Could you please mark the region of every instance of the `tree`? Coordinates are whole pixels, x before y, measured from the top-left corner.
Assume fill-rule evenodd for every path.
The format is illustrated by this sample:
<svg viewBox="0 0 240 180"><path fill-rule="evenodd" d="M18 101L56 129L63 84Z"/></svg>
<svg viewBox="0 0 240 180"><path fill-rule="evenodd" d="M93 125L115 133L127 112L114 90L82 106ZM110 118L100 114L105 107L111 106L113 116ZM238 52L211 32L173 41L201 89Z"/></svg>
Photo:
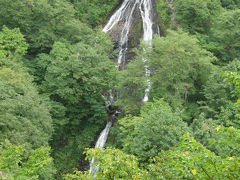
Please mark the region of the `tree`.
<svg viewBox="0 0 240 180"><path fill-rule="evenodd" d="M185 102L195 102L203 97L200 92L208 78L208 74L212 71L213 65L210 63L215 60L214 56L210 53L204 50L198 45L198 41L193 37L182 31L169 31L167 37L156 37L153 41L153 48L149 55L149 60L148 58L150 73L151 71L151 80L152 86L150 94L151 100L153 97L164 98L170 103L172 107L177 107Z"/></svg>
<svg viewBox="0 0 240 180"><path fill-rule="evenodd" d="M191 125L192 131L195 139L199 142L205 146L207 146L210 138L212 138L212 137L216 131L215 130L216 126L217 128L217 122L212 119L208 118L205 117L207 116L203 113L201 113L198 118L194 119Z"/></svg>
<svg viewBox="0 0 240 180"><path fill-rule="evenodd" d="M224 157L228 157L228 156L232 157L233 156L238 156L239 158L240 153L240 149L239 151L240 145L240 130L232 127L230 127L219 126L214 129L215 131L215 132L212 137L212 138L209 139L208 144L208 148L212 150L218 155Z"/></svg>
<svg viewBox="0 0 240 180"><path fill-rule="evenodd" d="M2 55L8 56L12 55L13 56L22 56L25 54L28 47L28 44L26 43L24 38L19 29L14 29L10 30L5 25L0 33L0 51L4 54Z"/></svg>
<svg viewBox="0 0 240 180"><path fill-rule="evenodd" d="M3 51L4 56L0 60L0 127L1 131L0 138L0 142L2 142L6 139L13 143L20 144L26 144L27 148L34 147L39 147L42 145L47 145L52 133L52 121L46 101L40 97L35 86L32 82L32 78L23 67L21 61L21 56L23 56L27 49L27 44L18 29L9 30L5 26L3 30L0 34L0 47Z"/></svg>
<svg viewBox="0 0 240 180"><path fill-rule="evenodd" d="M153 159L153 163L149 167L150 171L150 175L155 179L238 179L239 177L240 166L239 161L239 157L230 157L224 158L217 156L212 152L207 149L188 134L182 137L181 140L177 146L167 151L162 151L158 156Z"/></svg>
<svg viewBox="0 0 240 180"><path fill-rule="evenodd" d="M183 122L178 113L172 111L172 110L168 104L162 100L160 100L153 103L147 103L141 111L141 115L137 117L126 117L120 120L120 128L121 130L120 135L122 142L123 146L123 150L138 157L140 161L146 163L148 159L155 156L162 150L166 150L175 145L183 134L189 131L187 125Z"/></svg>
<svg viewBox="0 0 240 180"><path fill-rule="evenodd" d="M75 18L75 11L72 5L68 2L64 0L55 0L51 1L41 0L36 1L28 0L16 0L13 4L6 0L0 0L0 7L2 7L2 11L0 13L0 28L4 25L10 28L19 28L23 34L24 34L29 45L29 53L31 56L35 55L40 52L49 52L54 42L58 39L69 38L69 34L73 35L68 41L76 41L75 37L76 38L81 32L79 27L81 23Z"/></svg>
<svg viewBox="0 0 240 180"><path fill-rule="evenodd" d="M240 1L238 0L220 0L223 7L229 9L236 9L240 7Z"/></svg>
<svg viewBox="0 0 240 180"><path fill-rule="evenodd" d="M220 13L221 9L221 5L219 1L217 0L206 0L202 1L194 0L175 0L174 3L175 17L180 26L188 31L193 34L198 33L207 33L210 29L213 23L215 17Z"/></svg>
<svg viewBox="0 0 240 180"><path fill-rule="evenodd" d="M112 48L112 44L108 37L102 32L90 30L87 34L82 37L81 42L75 44L71 44L65 41L59 41L55 42L49 55L45 54L41 54L36 58L35 63L37 66L33 69L36 76L36 81L39 85L40 92L49 96L51 101L52 106L51 110L55 127L55 132L53 138L52 145L55 149L54 156L55 160L58 164L57 168L61 174L71 171L77 164L82 156L84 148L90 147L94 140L95 136L100 130L108 118L105 103L109 95L109 91L116 86L115 81L116 81L117 71L113 62L109 60L108 55Z"/></svg>
<svg viewBox="0 0 240 180"><path fill-rule="evenodd" d="M210 50L221 60L224 62L228 62L233 60L236 58L240 57L239 54L240 47L239 43L240 39L239 40L240 34L240 23L239 19L240 15L240 10L238 9L236 10L232 10L223 12L218 18L216 18L214 25L211 30L210 40L214 45Z"/></svg>
<svg viewBox="0 0 240 180"><path fill-rule="evenodd" d="M145 75L145 71L144 64L142 61L141 56L138 56L136 60L132 62L130 62L124 70L120 71L117 81L118 83L117 88L119 95L118 100L117 98L116 105L118 106L122 109L125 114L130 114L137 115L140 111L140 106L143 104L144 92L147 87L147 81Z"/></svg>
<svg viewBox="0 0 240 180"><path fill-rule="evenodd" d="M205 113L207 118L212 118L216 120L220 124L227 127L232 126L236 127L236 128L240 127L239 120L239 105L235 103L237 100L239 95L236 89L233 84L226 81L226 77L224 75L226 71L233 71L237 72L239 71L238 67L240 64L239 60L236 59L227 65L228 66L218 67L216 66L209 77L209 78L204 86L203 90L204 100L200 102L199 102L201 106L200 107L201 111Z"/></svg>
<svg viewBox="0 0 240 180"><path fill-rule="evenodd" d="M93 27L95 27L102 24L106 19L107 15L116 7L119 2L118 0L93 0L90 2L88 2L83 0L77 1L79 0L72 0L73 3L75 8L77 11L78 16L81 21L90 25Z"/></svg>
<svg viewBox="0 0 240 180"><path fill-rule="evenodd" d="M114 65L108 58L106 54L98 54L99 50L94 50L94 47L81 43L75 46L68 45L60 42L56 42L50 54L51 61L46 70L43 85L44 90L42 91L49 93L52 100L60 103L66 107L72 125L79 125L83 119L87 119L91 122L100 121L106 117L103 95L108 92L111 88L115 86L114 83L116 72ZM89 108L91 108L92 112L88 112Z"/></svg>
<svg viewBox="0 0 240 180"><path fill-rule="evenodd" d="M53 166L53 160L50 156L50 148L48 147L40 147L37 149L29 151L25 149L24 145L15 145L11 144L7 141L0 145L0 167L1 171L0 178L7 179L27 179L31 178L32 179L53 179L54 173L55 175L55 170Z"/></svg>
<svg viewBox="0 0 240 180"><path fill-rule="evenodd" d="M31 81L32 81L31 77L27 74L23 72L14 72L12 69L4 67L0 67L0 107L0 127L1 131L0 140L1 142L8 138L12 143L18 143L22 144L26 143L29 147L38 147L42 145L47 145L52 133L52 120L49 112L48 107L44 101L40 97L34 86Z"/></svg>
<svg viewBox="0 0 240 180"><path fill-rule="evenodd" d="M106 149L88 149L86 152L87 158L90 162L93 157L95 158L95 162L94 166L96 166L98 170L95 175L93 174L89 174L89 170L88 172L82 172L76 171L75 174L69 174L64 178L72 180L77 179L95 179L93 178L106 180L109 179L131 179L135 180L140 179L145 179L149 176L147 176L147 172L142 170L138 167L138 162L136 158L134 156L125 154L125 153L120 150L112 148L108 148ZM90 165L93 166L93 164Z"/></svg>

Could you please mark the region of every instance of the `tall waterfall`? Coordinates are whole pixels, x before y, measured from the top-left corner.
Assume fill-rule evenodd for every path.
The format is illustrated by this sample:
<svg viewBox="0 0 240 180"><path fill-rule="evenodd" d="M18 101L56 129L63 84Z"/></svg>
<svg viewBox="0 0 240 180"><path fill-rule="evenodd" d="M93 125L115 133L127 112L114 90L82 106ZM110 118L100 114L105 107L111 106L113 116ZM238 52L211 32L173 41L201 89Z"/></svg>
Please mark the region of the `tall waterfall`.
<svg viewBox="0 0 240 180"><path fill-rule="evenodd" d="M150 48L152 45L153 33L153 12L152 14L153 9L152 0L124 0L122 4L118 10L111 16L108 22L103 29L104 32L109 32L113 30L115 26L122 27L119 39L119 44L118 69L125 63L126 54L128 50L128 46L129 34L133 19L133 15L135 10L139 10L140 11L143 27L143 39L147 44ZM112 125L112 122L108 122L105 128L101 133L96 143L95 148L103 148L106 142L110 129ZM147 79L147 88L144 93L143 102L147 102L149 98L149 93L151 88L151 84L149 78L151 74L147 65L145 67L145 71ZM94 167L95 159L94 157L91 161L90 174L94 176L98 168L99 167L95 166ZM147 62L147 58L143 58L143 62ZM143 51L147 51L144 48Z"/></svg>

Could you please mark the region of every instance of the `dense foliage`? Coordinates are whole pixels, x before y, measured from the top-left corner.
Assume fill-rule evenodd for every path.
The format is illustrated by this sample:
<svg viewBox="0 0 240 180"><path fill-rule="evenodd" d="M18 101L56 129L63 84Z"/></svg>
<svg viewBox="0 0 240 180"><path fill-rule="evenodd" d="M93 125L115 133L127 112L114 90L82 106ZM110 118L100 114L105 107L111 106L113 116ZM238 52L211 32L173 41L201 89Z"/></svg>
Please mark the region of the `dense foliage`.
<svg viewBox="0 0 240 180"><path fill-rule="evenodd" d="M5 141L3 145L0 145L0 167L1 171L0 172L3 174L0 174L1 179L53 179L54 177L55 171L53 163L53 159L50 156L50 147L40 147L34 150L28 151L27 152L24 146L25 145L15 145L11 144L7 141Z"/></svg>
<svg viewBox="0 0 240 180"><path fill-rule="evenodd" d="M220 1L216 0L206 0L202 1L194 0L175 0L174 2L174 6L176 15L176 19L179 24L185 29L192 33L204 33L208 32L212 25L214 21L214 19L219 13L221 9Z"/></svg>
<svg viewBox="0 0 240 180"><path fill-rule="evenodd" d="M230 61L240 57L239 54L240 47L239 43L240 31L240 23L239 19L240 13L240 9L236 9L238 10L227 11L223 13L218 17L216 18L214 26L212 27L211 34L211 40L214 45L212 48L213 52L215 53L217 57L224 61Z"/></svg>
<svg viewBox="0 0 240 180"><path fill-rule="evenodd" d="M146 162L151 157L155 156L162 150L166 150L175 145L178 141L181 136L188 131L187 125L181 119L177 112L172 112L171 108L168 104L161 100L151 103L147 103L143 108L139 117L126 117L119 122L121 131L119 134L123 145L123 150L129 153L137 156L142 162Z"/></svg>
<svg viewBox="0 0 240 180"><path fill-rule="evenodd" d="M91 0L90 2L85 0L70 0L74 5L80 20L94 27L98 25L99 25L105 21L107 16L111 13L119 2L119 0L100 0L102 1L96 0Z"/></svg>
<svg viewBox="0 0 240 180"><path fill-rule="evenodd" d="M6 138L13 143L21 144L26 143L27 146L32 147L38 147L42 145L46 145L52 134L52 121L47 104L39 95L36 88L32 82L32 78L24 69L20 60L25 53L27 48L27 45L19 29L8 30L5 26L0 34L1 37L0 44L1 51L3 55L0 62L0 99L0 126L1 130L0 141L3 142Z"/></svg>
<svg viewBox="0 0 240 180"><path fill-rule="evenodd" d="M97 162L98 166L97 165L98 172L94 178L94 174L89 174L89 172L82 172L76 171L75 174L70 174L66 176L66 179L77 179L81 177L81 178L88 179L95 179L93 178L100 179L144 179L148 177L147 175L147 171L145 171L139 168L137 159L134 156L125 154L125 153L120 150L108 148L104 150L100 149L88 149L86 153L87 157L87 158L90 162L93 157L94 157L96 162Z"/></svg>
<svg viewBox="0 0 240 180"><path fill-rule="evenodd" d="M117 71L115 60L117 42L112 42L108 34L102 32L102 26L122 1L116 0L19 0L0 0L0 165L0 179L135 179L240 179L240 174L240 43L240 0L156 0L152 9L156 11L154 29L160 24L161 37L155 35L151 48L143 42L139 44L135 33L140 34L142 24L138 23L133 31L130 44L137 46L131 50L131 61L121 71ZM92 148L98 135L104 127L106 121L115 118L106 149ZM149 81L151 86L148 103L142 101ZM95 172L89 172L89 166L95 168ZM114 99L114 103L109 106L110 97ZM150 72L147 82L146 67ZM95 164L89 163L94 158Z"/></svg>
<svg viewBox="0 0 240 180"><path fill-rule="evenodd" d="M239 157L224 158L217 156L212 152L207 149L202 145L188 135L182 137L181 142L174 148L168 151L160 153L159 155L153 159L153 164L150 165L150 174L157 179L190 179L194 178L199 179L239 179Z"/></svg>
<svg viewBox="0 0 240 180"><path fill-rule="evenodd" d="M174 106L188 101L194 100L198 97L201 90L208 77L208 73L206 72L211 72L212 68L212 63L215 59L210 53L200 48L196 39L181 31L178 32L170 31L167 37L156 37L153 42L153 47L152 51L149 56L149 63L151 74L152 89L151 93L151 97L155 98L158 97L163 97Z"/></svg>

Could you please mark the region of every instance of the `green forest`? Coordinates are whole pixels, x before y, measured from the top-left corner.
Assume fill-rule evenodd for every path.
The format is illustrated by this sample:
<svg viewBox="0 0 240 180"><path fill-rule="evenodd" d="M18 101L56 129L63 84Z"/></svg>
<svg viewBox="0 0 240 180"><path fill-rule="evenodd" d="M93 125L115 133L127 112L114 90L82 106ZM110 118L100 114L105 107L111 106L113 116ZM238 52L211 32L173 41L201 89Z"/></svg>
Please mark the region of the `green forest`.
<svg viewBox="0 0 240 180"><path fill-rule="evenodd" d="M117 55L116 44L110 35L102 30L111 16L124 1L117 0L0 0L0 180L50 180L54 179L65 180L85 180L89 179L110 180L117 179L142 180L207 179L211 180L240 179L240 0L152 0L156 20L161 30L161 37L155 33L150 47L135 34L143 32L141 23L137 25L131 39L135 39L132 50L133 56L121 71L116 68ZM117 112L104 148L94 148L97 138L107 123L112 112L106 109L106 97L113 91L114 101L111 110ZM148 102L143 102L144 92L151 82ZM97 166L96 172L92 175L89 170L89 166ZM146 77L146 66L151 74ZM96 165L90 163L93 157Z"/></svg>

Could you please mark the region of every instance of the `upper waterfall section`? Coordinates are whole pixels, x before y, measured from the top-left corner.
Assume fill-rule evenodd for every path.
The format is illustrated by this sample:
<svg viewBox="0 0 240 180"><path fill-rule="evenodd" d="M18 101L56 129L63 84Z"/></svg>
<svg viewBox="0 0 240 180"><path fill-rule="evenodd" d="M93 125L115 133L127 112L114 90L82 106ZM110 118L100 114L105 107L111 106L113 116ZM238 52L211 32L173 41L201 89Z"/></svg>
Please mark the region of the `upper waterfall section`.
<svg viewBox="0 0 240 180"><path fill-rule="evenodd" d="M124 0L117 10L111 16L106 24L103 29L104 32L108 32L114 42L115 46L119 53L118 60L118 67L120 68L124 66L134 55L130 50L135 47L139 44L141 38L150 42L153 36L153 32L157 32L158 23L157 21L155 8L154 4L154 0ZM148 25L144 24L149 22L153 23ZM148 32L146 33L146 28L144 27L148 27ZM151 21L147 19L147 18L151 18Z"/></svg>

